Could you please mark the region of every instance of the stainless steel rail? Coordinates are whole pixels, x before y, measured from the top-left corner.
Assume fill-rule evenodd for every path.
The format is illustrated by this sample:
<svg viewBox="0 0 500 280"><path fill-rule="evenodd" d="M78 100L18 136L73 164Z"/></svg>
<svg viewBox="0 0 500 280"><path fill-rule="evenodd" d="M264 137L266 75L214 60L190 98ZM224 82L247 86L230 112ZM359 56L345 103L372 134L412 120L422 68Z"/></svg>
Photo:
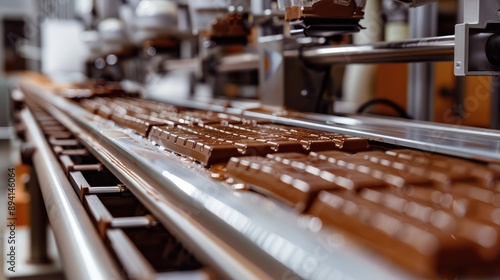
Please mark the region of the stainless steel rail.
<svg viewBox="0 0 500 280"><path fill-rule="evenodd" d="M61 168L59 168L59 163L55 158L40 129L37 125L32 115L27 109L21 112L21 120L29 127L26 134L26 139L36 147L33 157L33 162L36 167L36 172L52 229L56 238L57 245L64 268L64 272L67 279L100 279L104 280L115 279L123 279L122 275L98 236L87 214Z"/></svg>
<svg viewBox="0 0 500 280"><path fill-rule="evenodd" d="M454 57L454 36L444 36L442 37L436 37L413 39L391 42L383 42L370 45L348 46L334 46L316 47L309 49L304 49L301 54L304 59L311 63L324 65L335 64L366 63L380 63L419 62L442 61L453 61ZM296 50L285 52L285 56L298 56L299 52Z"/></svg>
<svg viewBox="0 0 500 280"><path fill-rule="evenodd" d="M284 57L295 57L302 56L306 62L321 65L345 64L356 63L401 63L422 62L453 61L454 57L454 36L444 36L440 37L432 37L390 42L384 42L368 45L354 45L326 46L305 48L301 51L297 50L289 50L284 52ZM252 54L246 53L222 57L219 62L217 70L221 72L237 71L257 69L259 65L259 54Z"/></svg>
<svg viewBox="0 0 500 280"><path fill-rule="evenodd" d="M276 112L269 111L268 113L246 110L246 106L239 106L238 102L229 102L225 100L213 100L209 103L202 99L177 99L156 95L150 95L149 98L175 105L205 110L209 110L234 114L240 114L250 117L265 119L277 123L321 130L361 137L385 143L439 153L476 160L480 160L500 164L500 134L498 130L485 129L456 125L437 124L432 122L405 120L387 117L367 116L350 116L346 117L308 113L295 113L290 116L281 116L280 109L275 107Z"/></svg>

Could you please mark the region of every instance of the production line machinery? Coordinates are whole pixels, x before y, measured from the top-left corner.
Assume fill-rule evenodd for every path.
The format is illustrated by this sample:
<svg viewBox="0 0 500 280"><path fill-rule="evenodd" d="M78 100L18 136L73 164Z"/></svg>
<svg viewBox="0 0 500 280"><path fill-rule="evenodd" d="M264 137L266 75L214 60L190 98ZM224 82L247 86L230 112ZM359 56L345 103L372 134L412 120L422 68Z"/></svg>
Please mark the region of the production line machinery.
<svg viewBox="0 0 500 280"><path fill-rule="evenodd" d="M499 242L499 157L497 131L367 117L348 118L261 108L241 109L224 104L181 101L165 104L129 97L115 87L100 87L101 97L70 99L55 92L61 92L38 78L24 78L20 86L26 105L19 113L26 141L35 147L32 157L51 226L55 236L67 278L76 279L275 279L279 278L340 279L498 276Z"/></svg>

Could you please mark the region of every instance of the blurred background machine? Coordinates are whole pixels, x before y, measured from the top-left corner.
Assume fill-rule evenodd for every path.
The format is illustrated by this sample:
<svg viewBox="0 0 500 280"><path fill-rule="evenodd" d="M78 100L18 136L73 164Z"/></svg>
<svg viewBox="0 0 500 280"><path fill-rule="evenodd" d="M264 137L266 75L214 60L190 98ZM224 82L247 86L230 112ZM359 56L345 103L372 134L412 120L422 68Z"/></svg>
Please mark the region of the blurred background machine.
<svg viewBox="0 0 500 280"><path fill-rule="evenodd" d="M127 279L367 279L393 279L427 277L499 277L500 220L499 129L500 3L495 0L430 1L278 0L130 0L0 1L0 107L0 149L16 167L20 184L17 197L19 225L29 224L30 233L20 235L19 257L19 273L8 272L9 264L2 264L8 278Z"/></svg>

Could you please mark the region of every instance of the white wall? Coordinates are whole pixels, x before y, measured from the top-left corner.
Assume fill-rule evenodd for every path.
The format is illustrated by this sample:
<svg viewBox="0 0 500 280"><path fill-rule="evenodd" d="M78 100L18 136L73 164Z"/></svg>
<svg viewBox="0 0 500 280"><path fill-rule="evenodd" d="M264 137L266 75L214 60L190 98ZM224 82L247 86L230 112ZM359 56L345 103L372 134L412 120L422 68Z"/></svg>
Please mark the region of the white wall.
<svg viewBox="0 0 500 280"><path fill-rule="evenodd" d="M78 74L83 75L85 68L85 62L88 55L88 51L86 46L81 39L81 35L84 27L81 22L74 20L45 19L42 24L41 33L41 48L42 72L47 75Z"/></svg>

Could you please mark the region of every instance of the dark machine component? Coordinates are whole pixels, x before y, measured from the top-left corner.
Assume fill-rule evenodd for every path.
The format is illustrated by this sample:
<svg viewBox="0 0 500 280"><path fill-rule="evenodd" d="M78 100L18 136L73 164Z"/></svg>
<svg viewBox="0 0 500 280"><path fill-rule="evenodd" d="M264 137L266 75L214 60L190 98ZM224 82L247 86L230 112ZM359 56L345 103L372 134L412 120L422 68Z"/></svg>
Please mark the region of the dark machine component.
<svg viewBox="0 0 500 280"><path fill-rule="evenodd" d="M486 50L485 50L487 58L490 63L496 67L500 67L500 34L496 33L490 37L486 43Z"/></svg>
<svg viewBox="0 0 500 280"><path fill-rule="evenodd" d="M290 5L286 7L285 19L291 22L292 27L291 34L298 34L302 33L307 36L312 37L324 37L329 38L337 35L358 32L363 28L358 23L364 17L363 4L358 5L355 1L339 1L321 0L319 1L313 1L313 4L304 4L302 8L300 5Z"/></svg>

